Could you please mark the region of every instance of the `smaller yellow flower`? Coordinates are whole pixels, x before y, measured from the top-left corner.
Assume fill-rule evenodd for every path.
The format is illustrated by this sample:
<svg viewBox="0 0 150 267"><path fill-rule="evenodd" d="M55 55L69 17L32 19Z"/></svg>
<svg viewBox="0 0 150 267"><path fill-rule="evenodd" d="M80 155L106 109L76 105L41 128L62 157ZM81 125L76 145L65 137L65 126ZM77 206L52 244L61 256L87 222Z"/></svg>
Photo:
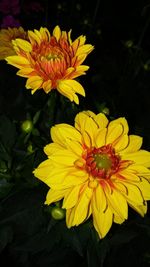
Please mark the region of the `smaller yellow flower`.
<svg viewBox="0 0 150 267"><path fill-rule="evenodd" d="M80 76L84 75L89 68L89 66L85 65L81 65L87 56L94 48L91 44L85 44L86 37L81 35L73 41L71 39L71 32L61 31L60 27L56 26L51 35L47 28L40 27L40 30L28 31L28 35L29 41L23 40L18 38L13 42L14 48L16 52L17 56L10 56L6 58L7 63L12 65L19 69L17 75L27 78L26 88L32 90L32 94L39 89L43 89L45 93L49 93L53 89L57 89L59 93L73 101L77 104L79 104L79 100L76 94L77 93L85 97L85 92L83 87L79 82L74 79Z"/></svg>
<svg viewBox="0 0 150 267"><path fill-rule="evenodd" d="M6 58L8 56L16 55L16 53L13 47L12 41L16 39L16 38L27 39L27 35L23 28L22 27L16 28L12 28L8 27L8 29L1 29L0 32L0 60L2 60Z"/></svg>

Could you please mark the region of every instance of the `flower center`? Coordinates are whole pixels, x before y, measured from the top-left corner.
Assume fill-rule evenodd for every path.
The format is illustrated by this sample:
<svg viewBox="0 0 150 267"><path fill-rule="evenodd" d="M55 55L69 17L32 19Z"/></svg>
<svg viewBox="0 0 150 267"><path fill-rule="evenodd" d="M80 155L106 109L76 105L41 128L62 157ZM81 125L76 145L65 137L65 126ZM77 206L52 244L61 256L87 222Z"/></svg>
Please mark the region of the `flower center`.
<svg viewBox="0 0 150 267"><path fill-rule="evenodd" d="M109 170L111 168L112 162L110 158L109 158L107 154L97 154L93 155L93 157L96 163L96 168L101 169Z"/></svg>
<svg viewBox="0 0 150 267"><path fill-rule="evenodd" d="M110 144L108 145L106 145L100 148L97 148L87 149L85 155L83 155L83 157L86 163L85 166L86 171L92 175L92 176L107 179L109 179L111 175L115 173L118 170L119 166L120 158L119 156L115 154L115 151Z"/></svg>
<svg viewBox="0 0 150 267"><path fill-rule="evenodd" d="M48 60L52 60L50 59L54 60L58 58L59 58L59 56L55 54L51 54L53 53L49 54L46 56L47 61Z"/></svg>
<svg viewBox="0 0 150 267"><path fill-rule="evenodd" d="M63 54L61 50L57 47L53 47L49 45L50 46L44 47L43 47L40 53L40 57L42 57L39 59L43 60L45 59L49 61L52 60L54 60L58 58L59 59L63 58Z"/></svg>
<svg viewBox="0 0 150 267"><path fill-rule="evenodd" d="M66 73L67 67L68 69L71 65L71 55L69 50L69 46L64 46L59 43L52 37L50 41L50 42L43 41L40 45L34 45L33 48L32 54L31 56L34 61L34 67L38 75L43 77L44 81L51 80L52 84L51 86L53 89L57 87L57 81L62 79L62 78Z"/></svg>

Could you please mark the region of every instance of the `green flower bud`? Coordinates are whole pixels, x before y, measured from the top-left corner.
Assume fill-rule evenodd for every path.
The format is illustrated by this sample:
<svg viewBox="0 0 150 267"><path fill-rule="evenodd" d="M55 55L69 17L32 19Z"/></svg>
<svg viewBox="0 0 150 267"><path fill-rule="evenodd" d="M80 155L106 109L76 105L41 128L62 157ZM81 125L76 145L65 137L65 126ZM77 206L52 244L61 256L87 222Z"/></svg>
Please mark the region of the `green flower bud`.
<svg viewBox="0 0 150 267"><path fill-rule="evenodd" d="M150 71L150 65L146 63L143 65L144 70L146 71Z"/></svg>
<svg viewBox="0 0 150 267"><path fill-rule="evenodd" d="M51 216L56 220L62 220L65 216L65 210L59 207L53 207L51 210Z"/></svg>
<svg viewBox="0 0 150 267"><path fill-rule="evenodd" d="M102 109L102 113L106 114L104 115L109 115L110 113L109 108L105 107Z"/></svg>
<svg viewBox="0 0 150 267"><path fill-rule="evenodd" d="M30 154L32 154L34 151L32 144L29 144L27 147L27 152Z"/></svg>
<svg viewBox="0 0 150 267"><path fill-rule="evenodd" d="M21 129L24 133L28 133L32 132L33 128L33 122L31 120L27 119L28 120L23 121L21 125Z"/></svg>
<svg viewBox="0 0 150 267"><path fill-rule="evenodd" d="M125 46L128 48L131 48L133 45L133 41L131 40L129 40L125 42Z"/></svg>

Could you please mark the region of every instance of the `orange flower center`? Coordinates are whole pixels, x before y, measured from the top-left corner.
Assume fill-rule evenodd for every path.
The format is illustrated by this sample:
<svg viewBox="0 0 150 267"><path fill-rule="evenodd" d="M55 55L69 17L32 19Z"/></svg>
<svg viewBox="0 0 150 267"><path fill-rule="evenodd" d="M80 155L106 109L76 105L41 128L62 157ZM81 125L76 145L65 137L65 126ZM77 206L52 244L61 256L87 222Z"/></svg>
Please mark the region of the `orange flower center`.
<svg viewBox="0 0 150 267"><path fill-rule="evenodd" d="M49 61L50 60L55 60L57 58L62 59L64 55L63 56L63 51L61 51L61 49L57 44L55 47L50 44L51 43L42 42L40 46L34 46L33 48L32 57L36 60L41 61L45 60L44 59Z"/></svg>
<svg viewBox="0 0 150 267"><path fill-rule="evenodd" d="M109 179L111 175L117 172L119 168L120 164L120 158L119 156L115 154L115 151L110 144L102 147L98 148L87 149L85 154L83 157L86 163L85 166L86 171L94 177L104 178L105 179Z"/></svg>
<svg viewBox="0 0 150 267"><path fill-rule="evenodd" d="M57 42L55 38L51 37L50 41L42 41L40 45L36 45L36 43L33 47L33 50L31 54L32 58L34 61L34 67L38 74L38 75L42 76L45 81L50 79L52 82L52 86L53 88L57 87L57 80L61 79L65 74L67 69L67 68L71 67L71 64L72 54L68 43L61 42Z"/></svg>

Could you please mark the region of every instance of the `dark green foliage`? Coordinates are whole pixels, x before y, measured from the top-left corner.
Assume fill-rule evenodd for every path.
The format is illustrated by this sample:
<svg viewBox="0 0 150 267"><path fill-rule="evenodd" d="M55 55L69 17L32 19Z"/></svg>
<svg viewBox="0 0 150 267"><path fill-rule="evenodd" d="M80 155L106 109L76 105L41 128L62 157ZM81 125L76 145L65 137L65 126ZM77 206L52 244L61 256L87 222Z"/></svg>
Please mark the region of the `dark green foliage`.
<svg viewBox="0 0 150 267"><path fill-rule="evenodd" d="M85 64L91 66L86 75L78 78L85 89L86 98L80 97L80 105L78 106L62 96L56 90L47 95L41 90L32 95L29 90L25 89L25 79L16 75L16 68L7 65L5 61L0 61L0 202L0 267L10 266L21 267L122 267L130 266L141 267L150 267L150 221L149 202L147 215L144 219L129 209L129 219L121 225L114 224L104 239L100 240L92 224L91 218L80 226L67 229L65 219L58 221L53 219L49 211L53 205L49 207L43 205L49 188L33 176L33 171L46 157L43 151L43 147L50 142L50 127L58 123L66 123L73 124L75 115L80 111L89 109L95 112L107 111L109 120L122 116L128 119L131 134L143 136L143 148L150 150L150 92L150 8L149 1L123 1L117 2L108 0L86 1L82 0L78 1L37 1L43 8L39 11L27 10L30 1L25 0L20 2L22 13L17 17L25 29L38 29L42 26L48 27L51 32L55 25L60 25L61 29L68 31L72 28L72 40L82 34L86 35L88 43L94 45L95 49L87 59ZM21 123L27 119L33 121L33 131L26 133L21 131ZM2 14L0 10L0 23L2 23Z"/></svg>

